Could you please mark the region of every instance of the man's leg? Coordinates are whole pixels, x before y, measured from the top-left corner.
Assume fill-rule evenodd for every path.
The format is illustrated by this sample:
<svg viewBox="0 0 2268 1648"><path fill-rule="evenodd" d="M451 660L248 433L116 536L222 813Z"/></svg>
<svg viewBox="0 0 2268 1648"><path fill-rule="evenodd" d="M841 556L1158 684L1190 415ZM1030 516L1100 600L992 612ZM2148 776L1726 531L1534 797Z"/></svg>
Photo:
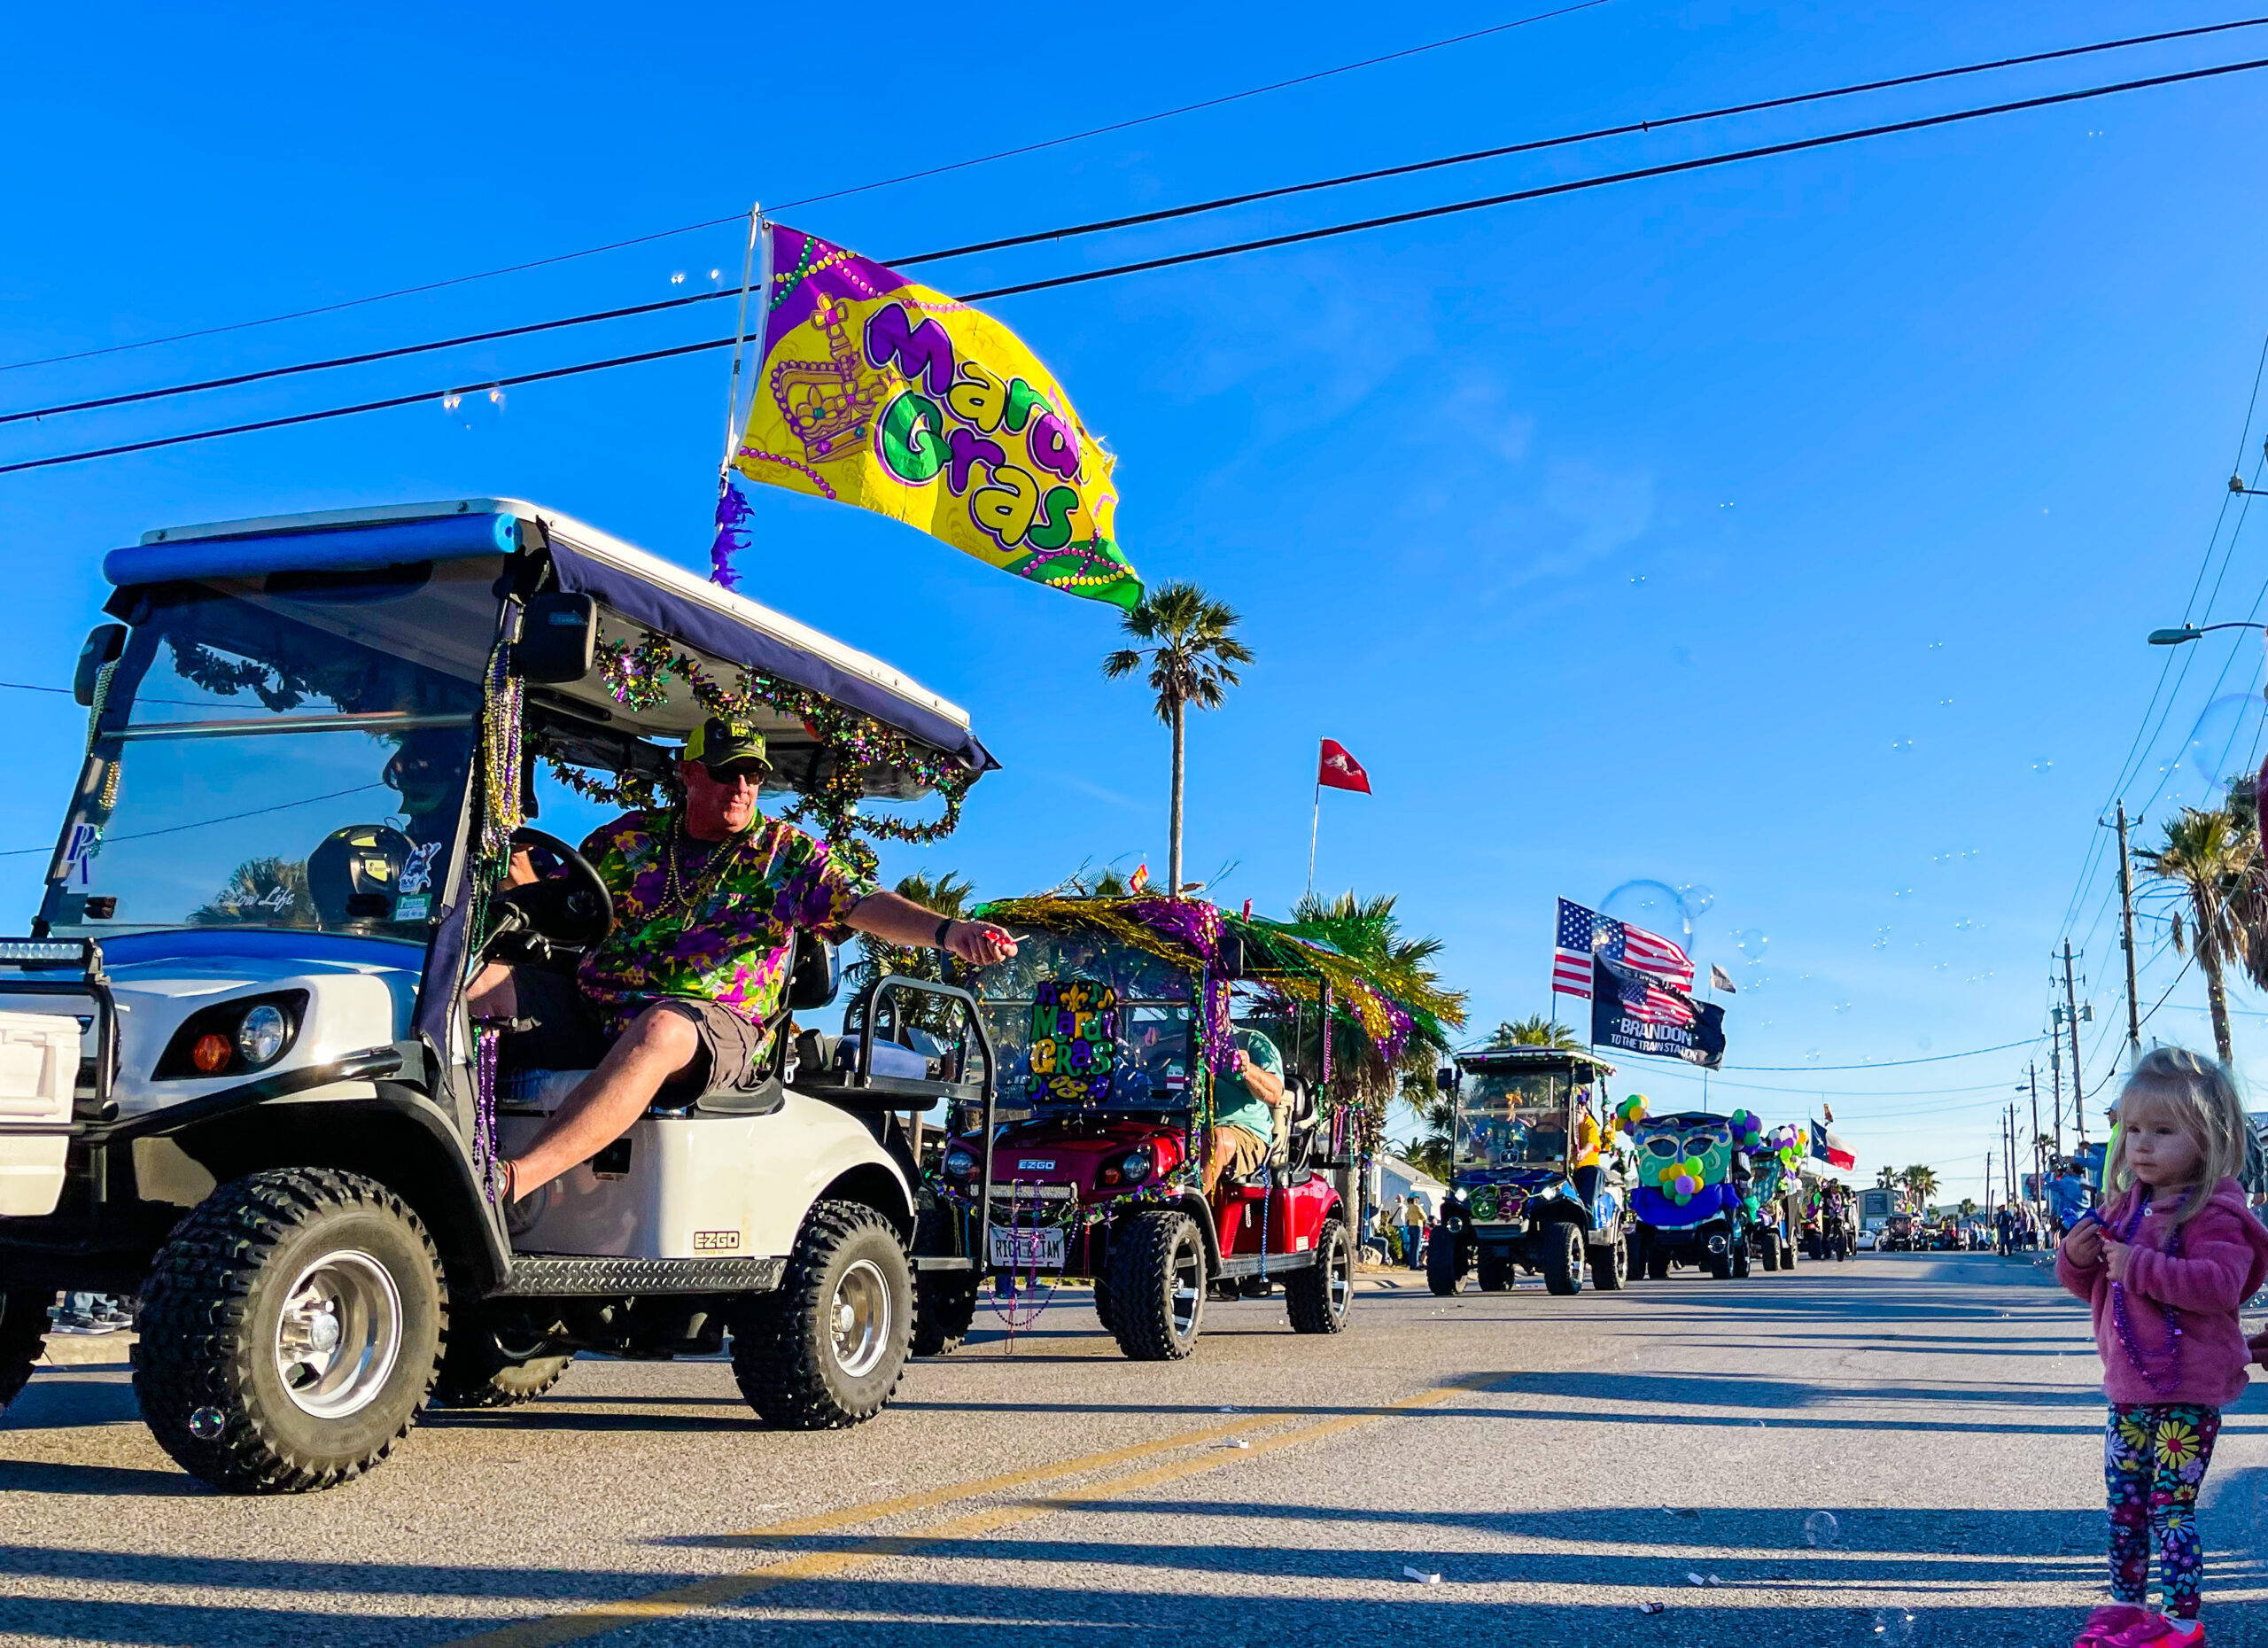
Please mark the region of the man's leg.
<svg viewBox="0 0 2268 1648"><path fill-rule="evenodd" d="M691 1020L665 1005L649 1007L623 1032L596 1068L539 1131L524 1154L510 1162L515 1196L524 1196L589 1158L625 1132L651 1103L664 1083L688 1067L702 1050L698 1033Z"/></svg>

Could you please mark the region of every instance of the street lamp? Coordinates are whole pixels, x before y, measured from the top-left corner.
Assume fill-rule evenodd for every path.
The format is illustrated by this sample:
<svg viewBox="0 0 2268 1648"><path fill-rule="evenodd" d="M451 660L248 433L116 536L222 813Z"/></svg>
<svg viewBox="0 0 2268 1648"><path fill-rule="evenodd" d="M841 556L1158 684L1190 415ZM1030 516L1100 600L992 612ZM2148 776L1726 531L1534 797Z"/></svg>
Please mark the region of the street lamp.
<svg viewBox="0 0 2268 1648"><path fill-rule="evenodd" d="M2231 628L2249 628L2268 632L2268 625L2247 621L2228 621L2201 626L2186 626L2153 630L2148 637L2148 644L2164 646L2186 644L2215 631Z"/></svg>

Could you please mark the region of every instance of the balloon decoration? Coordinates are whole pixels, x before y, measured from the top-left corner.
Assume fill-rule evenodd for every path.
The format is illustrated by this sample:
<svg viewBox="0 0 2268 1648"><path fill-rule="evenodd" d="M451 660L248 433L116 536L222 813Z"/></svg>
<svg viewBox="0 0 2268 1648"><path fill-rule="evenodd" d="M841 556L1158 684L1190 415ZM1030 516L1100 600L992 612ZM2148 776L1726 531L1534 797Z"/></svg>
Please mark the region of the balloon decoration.
<svg viewBox="0 0 2268 1648"><path fill-rule="evenodd" d="M1646 1119L1648 1113L1648 1100L1644 1095L1634 1093L1626 1097L1617 1107L1614 1113L1614 1124L1625 1133L1635 1133L1636 1127Z"/></svg>
<svg viewBox="0 0 2268 1648"><path fill-rule="evenodd" d="M1763 1128L1760 1119L1753 1112L1744 1109L1734 1109L1729 1118L1732 1132L1732 1145L1736 1151L1753 1152L1763 1139Z"/></svg>

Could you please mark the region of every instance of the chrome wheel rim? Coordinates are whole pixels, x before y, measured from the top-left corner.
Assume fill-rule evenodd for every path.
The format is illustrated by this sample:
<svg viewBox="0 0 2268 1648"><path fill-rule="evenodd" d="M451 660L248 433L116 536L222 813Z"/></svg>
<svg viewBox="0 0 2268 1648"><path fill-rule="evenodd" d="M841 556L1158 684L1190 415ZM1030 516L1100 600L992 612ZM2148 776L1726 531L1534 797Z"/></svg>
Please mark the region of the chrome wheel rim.
<svg viewBox="0 0 2268 1648"><path fill-rule="evenodd" d="M367 1253L351 1249L330 1252L305 1267L288 1289L277 1321L274 1355L279 1378L294 1404L311 1416L327 1420L348 1418L374 1401L393 1372L402 1346L403 1316L398 1287L384 1266Z"/></svg>
<svg viewBox="0 0 2268 1648"><path fill-rule="evenodd" d="M830 1314L833 1349L837 1364L847 1376L858 1379L872 1372L882 1361L888 1347L893 1310L887 1281L874 1262L860 1258L847 1268L835 1287Z"/></svg>
<svg viewBox="0 0 2268 1648"><path fill-rule="evenodd" d="M1170 1305L1173 1334L1177 1341L1194 1333L1203 1287L1203 1266L1201 1250L1193 1238L1184 1243L1176 1252L1172 1270Z"/></svg>
<svg viewBox="0 0 2268 1648"><path fill-rule="evenodd" d="M1334 1242L1327 1260L1330 1306L1333 1318L1345 1315L1351 1291L1351 1243L1342 1233Z"/></svg>

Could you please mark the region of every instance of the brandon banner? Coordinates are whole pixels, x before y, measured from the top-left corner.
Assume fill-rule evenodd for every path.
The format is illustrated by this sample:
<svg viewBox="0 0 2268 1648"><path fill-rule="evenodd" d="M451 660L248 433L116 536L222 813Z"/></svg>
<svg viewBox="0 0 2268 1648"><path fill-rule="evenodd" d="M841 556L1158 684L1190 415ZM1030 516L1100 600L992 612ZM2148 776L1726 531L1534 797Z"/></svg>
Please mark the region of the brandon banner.
<svg viewBox="0 0 2268 1648"><path fill-rule="evenodd" d="M1697 1001L1661 977L1593 953L1592 1045L1643 1055L1674 1058L1711 1069L1720 1068L1726 1047L1721 1005Z"/></svg>
<svg viewBox="0 0 2268 1648"><path fill-rule="evenodd" d="M736 489L749 480L866 509L907 524L1016 577L1130 610L1143 597L1140 580L1114 541L1113 457L1082 424L1061 387L1013 331L989 316L858 254L781 225L766 225L769 278L750 409L719 499L714 560L718 582L729 584L732 555L747 545L748 503Z"/></svg>

